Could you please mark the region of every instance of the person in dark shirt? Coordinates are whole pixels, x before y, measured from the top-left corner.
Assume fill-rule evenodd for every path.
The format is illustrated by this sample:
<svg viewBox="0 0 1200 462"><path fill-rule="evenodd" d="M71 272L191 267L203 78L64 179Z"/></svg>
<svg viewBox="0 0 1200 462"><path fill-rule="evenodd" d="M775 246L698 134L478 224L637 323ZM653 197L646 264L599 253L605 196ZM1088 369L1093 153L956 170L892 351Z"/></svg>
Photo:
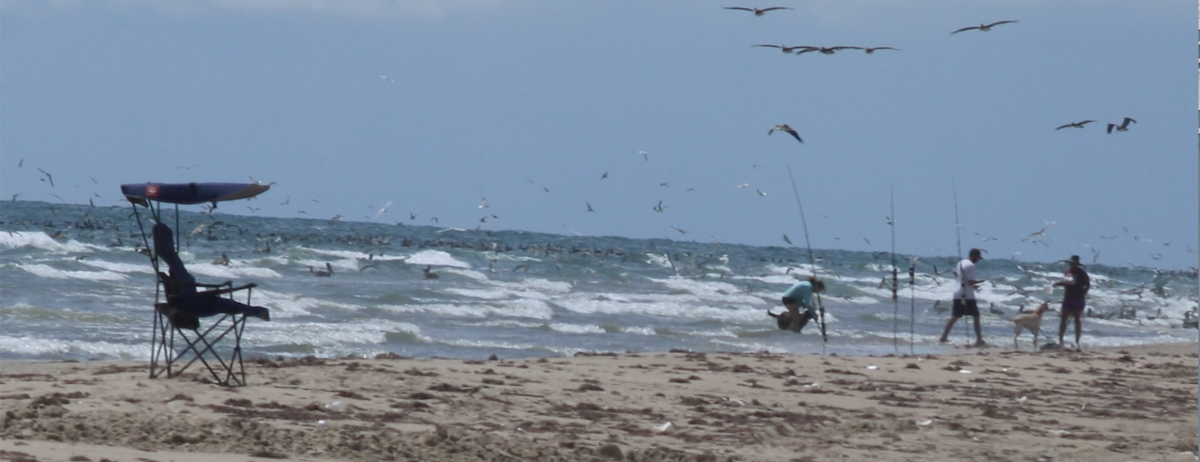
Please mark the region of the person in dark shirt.
<svg viewBox="0 0 1200 462"><path fill-rule="evenodd" d="M1069 267L1064 273L1064 278L1052 285L1064 287L1064 296L1061 307L1061 315L1059 333L1059 345L1063 345L1063 338L1067 328L1068 319L1073 317L1075 330L1075 347L1079 348L1081 333L1081 320L1086 304L1086 296L1090 288L1090 277L1083 269L1078 255L1072 255L1069 259L1062 261L1068 263Z"/></svg>

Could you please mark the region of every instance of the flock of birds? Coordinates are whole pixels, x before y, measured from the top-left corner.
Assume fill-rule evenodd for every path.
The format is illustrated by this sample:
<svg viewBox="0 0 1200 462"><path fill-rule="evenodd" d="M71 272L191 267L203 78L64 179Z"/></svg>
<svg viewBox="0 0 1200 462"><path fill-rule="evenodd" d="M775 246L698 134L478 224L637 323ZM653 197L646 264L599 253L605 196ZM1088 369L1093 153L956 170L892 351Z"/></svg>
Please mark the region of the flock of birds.
<svg viewBox="0 0 1200 462"><path fill-rule="evenodd" d="M840 45L836 46L761 44L755 44L751 47L775 48L786 54L801 54L816 53L830 55L843 50L860 50L868 54L883 50L900 52L899 48L888 46L877 46L873 47ZM724 6L725 10L747 12L759 17L771 13L791 10L795 8L780 6L760 7ZM971 31L988 32L999 26L1017 24L1017 20L1002 20L994 22L963 27L950 31L950 35ZM798 130L785 123L772 126L766 134L771 135L777 131L787 134L803 145L804 140ZM1126 116L1121 123L1107 123L1107 133L1128 131L1131 125L1138 122L1132 118ZM1076 128L1081 129L1098 121L1092 119L1087 119L1060 125L1054 129ZM1036 233L1022 240L1047 246L1046 240L1041 238L1041 234ZM50 173L39 168L42 180L54 188L54 178ZM479 218L479 227L491 220L500 219L496 214L488 213ZM664 213L668 207L661 199L650 208L655 212ZM365 218L380 218L392 205L389 201L373 215ZM589 202L585 201L584 205L588 213L594 213L598 210ZM379 75L380 80L394 84L396 80L384 75ZM685 235L687 231L676 226L670 226L672 231ZM489 208L487 200L483 198L478 206L481 210ZM280 205L285 206L291 204L289 195ZM247 205L251 213L256 213L260 208ZM644 151L639 151L648 163L650 155ZM766 192L756 189L758 196L766 196ZM782 239L791 246L791 241L785 234ZM416 220L417 214L409 213L410 220ZM608 177L608 171L599 177L602 181ZM189 170L197 165L176 167ZM313 273L322 276L320 269L312 269ZM437 223L438 217L429 217L430 222ZM1093 248L1094 258L1098 258L1098 252ZM337 215L332 220L340 220L343 216ZM24 159L21 159L18 168L23 167ZM14 194L12 198L14 202L20 194ZM326 273L332 274L332 270L327 268ZM738 187L749 187L749 183ZM667 188L667 182L660 185ZM987 240L996 238L984 238L985 243ZM550 190L543 186L547 193ZM253 182L260 183L252 178Z"/></svg>
<svg viewBox="0 0 1200 462"><path fill-rule="evenodd" d="M781 50L785 54L803 54L813 52L818 52L822 54L831 55L841 50L862 50L869 55L879 50L886 50L901 51L896 48L888 46L873 47L853 46L834 46L830 47L805 45L756 44L751 46L774 48ZM1016 24L1017 20L1004 20L959 28L949 33L952 35L967 31L976 30L982 32L989 32L996 26L1007 24ZM768 12L782 10L793 10L793 8L778 6L763 8L732 6L733 7L722 7L727 10L736 10L752 12L756 16L762 16ZM1125 117L1121 124L1109 123L1107 127L1107 133L1128 131L1130 123L1137 123L1133 118ZM768 131L768 135L776 131L786 132L803 144L803 141L797 131L786 124L776 125ZM1060 130L1064 128L1083 128L1087 124L1097 121L1089 119L1059 126L1055 130Z"/></svg>

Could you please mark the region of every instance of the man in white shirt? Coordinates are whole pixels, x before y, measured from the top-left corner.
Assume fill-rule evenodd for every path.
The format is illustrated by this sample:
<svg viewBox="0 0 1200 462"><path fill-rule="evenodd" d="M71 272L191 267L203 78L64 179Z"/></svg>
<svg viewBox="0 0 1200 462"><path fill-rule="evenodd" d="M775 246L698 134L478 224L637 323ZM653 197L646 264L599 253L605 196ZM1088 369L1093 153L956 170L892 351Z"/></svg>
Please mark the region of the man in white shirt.
<svg viewBox="0 0 1200 462"><path fill-rule="evenodd" d="M982 259L981 250L973 247L969 252L968 258L961 261L956 268L958 286L955 291L951 318L948 321L939 342L947 343L950 331L959 318L963 316L974 316L974 328L977 340L976 347L985 345L981 333L980 315L975 297L975 291L984 280L975 278L975 263Z"/></svg>

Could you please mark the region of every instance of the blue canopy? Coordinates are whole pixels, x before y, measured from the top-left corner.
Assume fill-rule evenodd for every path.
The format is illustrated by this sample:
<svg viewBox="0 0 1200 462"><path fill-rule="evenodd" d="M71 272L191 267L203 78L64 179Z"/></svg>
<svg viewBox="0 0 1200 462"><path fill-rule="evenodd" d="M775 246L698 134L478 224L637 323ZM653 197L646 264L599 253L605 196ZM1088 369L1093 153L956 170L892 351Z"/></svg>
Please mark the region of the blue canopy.
<svg viewBox="0 0 1200 462"><path fill-rule="evenodd" d="M140 205L148 206L148 201L186 205L235 200L253 197L268 190L270 186L257 183L193 183L179 184L146 183L142 184L127 184L121 185L122 192L129 202Z"/></svg>

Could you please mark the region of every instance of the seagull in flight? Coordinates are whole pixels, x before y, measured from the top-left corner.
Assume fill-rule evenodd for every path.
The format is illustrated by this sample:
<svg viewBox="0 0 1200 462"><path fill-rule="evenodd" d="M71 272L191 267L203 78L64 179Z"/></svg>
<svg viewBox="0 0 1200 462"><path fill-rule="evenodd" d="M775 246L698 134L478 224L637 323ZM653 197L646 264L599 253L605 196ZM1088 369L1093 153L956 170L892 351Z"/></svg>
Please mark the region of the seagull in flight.
<svg viewBox="0 0 1200 462"><path fill-rule="evenodd" d="M43 170L39 168L37 170L43 174L46 178L43 182L48 180L51 186L54 187L54 183L52 177L52 175L44 170Z"/></svg>
<svg viewBox="0 0 1200 462"><path fill-rule="evenodd" d="M382 80L395 84L396 82L395 80L385 75L380 74L379 76Z"/></svg>
<svg viewBox="0 0 1200 462"><path fill-rule="evenodd" d="M776 6L775 7L761 8L735 7L723 7L724 9L731 10L739 10L744 11L753 12L755 16L763 16L767 12L777 10L793 10L793 8Z"/></svg>
<svg viewBox="0 0 1200 462"><path fill-rule="evenodd" d="M648 153L645 151L639 151L640 154L643 155L644 159L648 162L649 161L648 157Z"/></svg>
<svg viewBox="0 0 1200 462"><path fill-rule="evenodd" d="M1128 127L1131 122L1136 124L1136 120L1125 116L1123 123L1119 125L1109 123L1107 127L1107 133L1111 134L1114 130L1121 132L1128 131Z"/></svg>
<svg viewBox="0 0 1200 462"><path fill-rule="evenodd" d="M662 204L662 201L660 200L657 205L653 207L653 210L660 213L664 211L664 208Z"/></svg>
<svg viewBox="0 0 1200 462"><path fill-rule="evenodd" d="M1083 128L1085 124L1091 123L1096 121L1088 119L1082 121L1070 123L1057 127L1056 130L1060 130L1066 128Z"/></svg>
<svg viewBox="0 0 1200 462"><path fill-rule="evenodd" d="M776 125L768 131L768 135L772 134L775 131L782 131L788 133L796 139L801 143L803 143L802 139L796 131L786 124L782 124L780 125Z"/></svg>
<svg viewBox="0 0 1200 462"><path fill-rule="evenodd" d="M951 35L969 30L977 29L981 32L985 32L990 31L992 27L999 25L1011 23L1015 23L1018 21L1012 20L1005 20L987 24L983 24L976 26L965 27L952 32L951 31Z"/></svg>
<svg viewBox="0 0 1200 462"><path fill-rule="evenodd" d="M392 204L392 203L393 202L389 201L377 212L376 217L377 218L383 214L386 213Z"/></svg>
<svg viewBox="0 0 1200 462"><path fill-rule="evenodd" d="M487 208L489 208L488 202L487 202L486 198L482 198L478 208L482 209Z"/></svg>

